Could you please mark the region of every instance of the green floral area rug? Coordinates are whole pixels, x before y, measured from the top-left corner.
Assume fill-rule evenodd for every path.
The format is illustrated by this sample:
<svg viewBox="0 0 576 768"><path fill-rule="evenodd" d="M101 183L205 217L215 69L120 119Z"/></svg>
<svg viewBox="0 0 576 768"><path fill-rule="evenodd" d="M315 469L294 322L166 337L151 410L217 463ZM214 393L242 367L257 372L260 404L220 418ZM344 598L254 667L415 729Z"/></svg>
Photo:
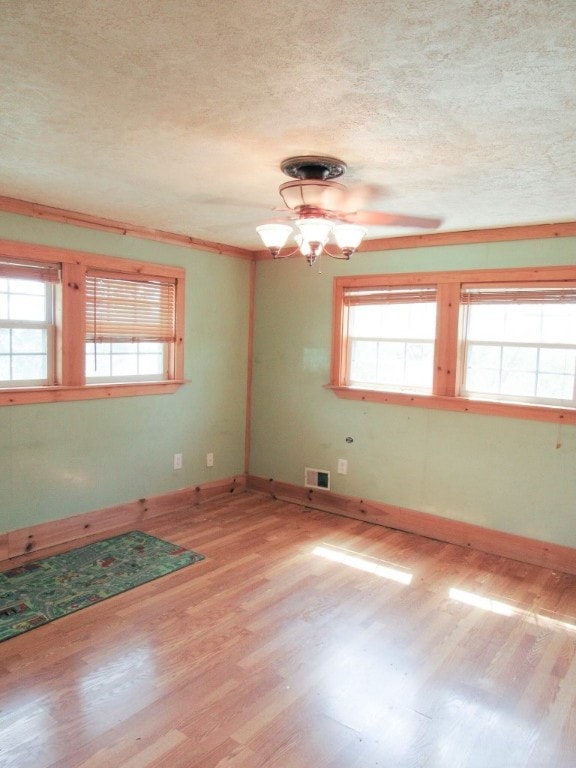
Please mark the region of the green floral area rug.
<svg viewBox="0 0 576 768"><path fill-rule="evenodd" d="M156 579L205 559L203 555L139 531L132 531L43 559L21 565L0 574L0 642L6 640L152 580Z"/></svg>

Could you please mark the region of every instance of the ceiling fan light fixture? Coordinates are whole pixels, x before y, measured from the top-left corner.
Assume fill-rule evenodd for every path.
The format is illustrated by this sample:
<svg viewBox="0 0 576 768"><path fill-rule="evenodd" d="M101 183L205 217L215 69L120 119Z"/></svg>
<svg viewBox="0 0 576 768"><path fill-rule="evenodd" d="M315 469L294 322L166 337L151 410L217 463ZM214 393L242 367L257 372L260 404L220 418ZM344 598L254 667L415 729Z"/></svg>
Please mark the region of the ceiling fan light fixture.
<svg viewBox="0 0 576 768"><path fill-rule="evenodd" d="M292 213L290 218L296 218L294 237L298 248L281 256L291 256L299 252L311 265L323 254L335 259L348 259L357 250L366 234L363 224L370 226L395 226L434 229L442 224L442 219L358 209L358 204L369 196L374 196L376 187L365 185L354 194L350 194L344 185L334 181L346 172L346 164L334 157L310 155L286 158L281 165L282 172L294 180L280 185L279 192L287 211ZM258 232L273 258L279 258L281 250L293 229L286 225L272 224L257 227ZM326 245L331 236L340 252L335 253Z"/></svg>
<svg viewBox="0 0 576 768"><path fill-rule="evenodd" d="M264 245L270 252L273 258L278 258L280 251L285 244L289 236L293 232L290 226L282 224L266 224L255 228L261 238Z"/></svg>

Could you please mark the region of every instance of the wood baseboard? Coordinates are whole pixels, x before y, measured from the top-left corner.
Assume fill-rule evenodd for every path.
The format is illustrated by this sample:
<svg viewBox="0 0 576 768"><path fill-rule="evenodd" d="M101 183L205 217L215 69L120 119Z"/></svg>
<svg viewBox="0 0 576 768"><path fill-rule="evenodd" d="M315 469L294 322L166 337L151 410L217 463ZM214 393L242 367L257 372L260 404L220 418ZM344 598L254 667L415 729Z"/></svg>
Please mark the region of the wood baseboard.
<svg viewBox="0 0 576 768"><path fill-rule="evenodd" d="M136 525L143 520L171 512L185 512L206 501L246 490L246 477L241 475L236 477L215 481L148 498L144 498L124 504L11 531L0 535L0 560L6 560L24 554L38 551L96 534Z"/></svg>
<svg viewBox="0 0 576 768"><path fill-rule="evenodd" d="M340 495L328 491L312 489L260 477L247 475L247 489L267 494L275 498L320 510L357 519L441 541L576 575L576 549L552 543L520 536L413 510L368 500Z"/></svg>

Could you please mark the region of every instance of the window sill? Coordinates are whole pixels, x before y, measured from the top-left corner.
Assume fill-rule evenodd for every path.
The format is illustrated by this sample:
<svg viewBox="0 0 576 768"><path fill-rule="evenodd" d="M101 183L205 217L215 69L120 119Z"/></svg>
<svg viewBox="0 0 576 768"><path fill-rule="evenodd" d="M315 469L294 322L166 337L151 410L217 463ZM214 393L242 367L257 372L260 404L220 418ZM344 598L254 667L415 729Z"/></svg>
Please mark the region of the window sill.
<svg viewBox="0 0 576 768"><path fill-rule="evenodd" d="M99 384L79 386L53 386L6 389L0 390L0 406L56 402L87 400L162 394L171 394L177 391L181 385L185 383L182 379L157 382L132 382L124 384Z"/></svg>
<svg viewBox="0 0 576 768"><path fill-rule="evenodd" d="M421 395L397 392L389 392L332 385L326 385L338 398L406 406L506 417L569 424L576 424L576 409L562 408L551 406L521 404L483 400L473 400L465 398L433 395Z"/></svg>

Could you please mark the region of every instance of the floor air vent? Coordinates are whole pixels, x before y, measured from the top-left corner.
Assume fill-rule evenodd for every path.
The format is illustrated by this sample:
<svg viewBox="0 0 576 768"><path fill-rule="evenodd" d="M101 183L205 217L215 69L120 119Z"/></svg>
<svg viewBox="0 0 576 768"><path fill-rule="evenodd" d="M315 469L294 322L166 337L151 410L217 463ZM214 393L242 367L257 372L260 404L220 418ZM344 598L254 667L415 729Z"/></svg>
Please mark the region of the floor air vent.
<svg viewBox="0 0 576 768"><path fill-rule="evenodd" d="M305 487L329 490L330 486L330 472L327 471L309 468L305 468Z"/></svg>

